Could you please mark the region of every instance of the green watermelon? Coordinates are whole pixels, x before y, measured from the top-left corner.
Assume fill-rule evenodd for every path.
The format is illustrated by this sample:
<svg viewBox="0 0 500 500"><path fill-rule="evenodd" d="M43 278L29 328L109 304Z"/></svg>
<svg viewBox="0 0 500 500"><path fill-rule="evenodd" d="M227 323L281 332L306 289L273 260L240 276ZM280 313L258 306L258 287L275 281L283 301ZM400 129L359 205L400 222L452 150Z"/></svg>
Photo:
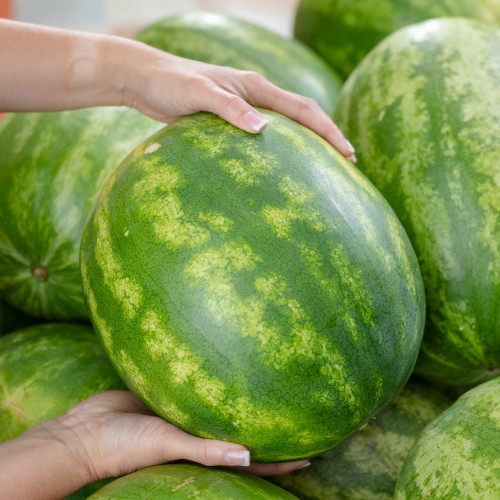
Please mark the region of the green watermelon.
<svg viewBox="0 0 500 500"><path fill-rule="evenodd" d="M10 115L0 123L0 295L11 304L26 313L36 317L57 320L79 320L88 319L81 288L78 257L80 243L85 221L100 189L109 175L130 150L159 128L160 124L128 108L96 108L83 110L53 113L22 113Z"/></svg>
<svg viewBox="0 0 500 500"><path fill-rule="evenodd" d="M11 439L33 426L62 414L81 401L94 394L113 389L124 389L125 387L114 370L101 346L97 337L89 326L76 324L58 323L51 323L22 329L0 338L0 442Z"/></svg>
<svg viewBox="0 0 500 500"><path fill-rule="evenodd" d="M430 498L485 499L500 499L500 378L496 378L476 387L462 396L448 409L426 427L412 448L403 467L397 484L395 498L400 499Z"/></svg>
<svg viewBox="0 0 500 500"><path fill-rule="evenodd" d="M0 299L0 336L4 334L9 333L15 330L34 324L36 320L9 305L4 300Z"/></svg>
<svg viewBox="0 0 500 500"><path fill-rule="evenodd" d="M427 308L426 330L416 372L430 380L449 385L475 385L500 373L500 178L500 29L477 21L450 18L430 21L402 29L377 46L346 82L335 119L357 147L358 166L374 183L396 211L410 238L418 256L426 288Z"/></svg>
<svg viewBox="0 0 500 500"><path fill-rule="evenodd" d="M453 16L468 17L500 24L500 0L377 0L300 0L296 13L294 25L294 37L314 50L322 57L343 77L347 77L368 52L384 38L393 32L405 26L433 18Z"/></svg>
<svg viewBox="0 0 500 500"><path fill-rule="evenodd" d="M256 476L247 473L189 464L172 464L149 467L120 478L102 488L88 498L94 500L115 500L138 498L146 498L151 500L199 498L209 500L231 499L240 500L289 500L297 498L273 484Z"/></svg>
<svg viewBox="0 0 500 500"><path fill-rule="evenodd" d="M311 466L296 472L272 478L274 482L305 500L323 500L338 499L353 500L392 499L396 483L402 466L411 447L424 427L450 406L451 401L436 391L418 382L411 380L396 398L364 427L330 451L319 457L312 459Z"/></svg>
<svg viewBox="0 0 500 500"><path fill-rule="evenodd" d="M255 71L263 75L279 87L313 98L331 116L341 87L341 81L329 66L309 48L295 40L285 38L260 26L231 16L204 12L190 11L161 20L143 29L135 38L150 45L182 57L235 68Z"/></svg>
<svg viewBox="0 0 500 500"><path fill-rule="evenodd" d="M241 443L249 447L255 461L289 460L315 455L340 442L397 395L412 371L421 340L424 318L423 284L414 252L400 223L378 191L323 139L288 118L263 110L271 125L259 136L248 134L207 113L183 118L151 137L133 152L107 182L90 217L82 241L81 266L85 293L91 318L115 367L128 385L159 415L194 435Z"/></svg>

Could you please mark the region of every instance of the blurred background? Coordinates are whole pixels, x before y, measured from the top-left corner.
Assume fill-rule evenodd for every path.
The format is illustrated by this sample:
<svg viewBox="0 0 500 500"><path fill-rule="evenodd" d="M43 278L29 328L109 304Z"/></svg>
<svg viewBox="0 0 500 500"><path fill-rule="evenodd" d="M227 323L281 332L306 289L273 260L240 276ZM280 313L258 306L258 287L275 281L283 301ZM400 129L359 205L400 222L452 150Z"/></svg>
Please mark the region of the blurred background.
<svg viewBox="0 0 500 500"><path fill-rule="evenodd" d="M0 0L0 17L9 17L17 20L73 29L130 36L143 25L175 13L193 9L230 14L262 25L284 36L291 36L293 17L298 0Z"/></svg>

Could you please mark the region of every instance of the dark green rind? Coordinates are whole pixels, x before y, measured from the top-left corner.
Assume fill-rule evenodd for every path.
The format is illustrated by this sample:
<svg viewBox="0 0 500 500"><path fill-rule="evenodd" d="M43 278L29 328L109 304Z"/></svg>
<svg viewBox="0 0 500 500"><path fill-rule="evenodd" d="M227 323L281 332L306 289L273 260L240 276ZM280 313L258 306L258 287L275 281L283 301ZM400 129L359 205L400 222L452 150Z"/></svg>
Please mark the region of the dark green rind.
<svg viewBox="0 0 500 500"><path fill-rule="evenodd" d="M126 389L108 360L100 344L99 340L90 327L83 325L59 323L34 326L14 332L0 339L0 442L11 439L37 424L61 415L81 401L94 394L114 389Z"/></svg>
<svg viewBox="0 0 500 500"><path fill-rule="evenodd" d="M288 460L318 454L340 442L397 395L410 375L420 345L424 319L424 296L419 267L407 236L387 203L366 179L321 138L287 118L263 110L271 123L262 135L247 134L212 115L202 114L183 118L150 138L127 158L105 186L86 227L82 242L81 265L84 288L91 318L114 365L131 389L162 417L196 435L244 443L256 461Z"/></svg>
<svg viewBox="0 0 500 500"><path fill-rule="evenodd" d="M433 0L366 0L301 0L297 8L294 25L294 37L310 47L332 66L342 77L346 78L371 49L391 33L405 26L421 22L432 18L457 16L474 18L483 21L500 24L500 0L442 0L438 2Z"/></svg>
<svg viewBox="0 0 500 500"><path fill-rule="evenodd" d="M37 320L27 315L7 304L4 300L0 299L0 336L11 332L18 329L34 324Z"/></svg>
<svg viewBox="0 0 500 500"><path fill-rule="evenodd" d="M328 115L332 115L341 87L341 80L326 63L306 46L295 40L287 39L265 28L234 17L206 12L195 12L191 11L161 20L143 29L135 38L148 44L179 56L219 65L258 72L280 87L315 99Z"/></svg>
<svg viewBox="0 0 500 500"><path fill-rule="evenodd" d="M424 23L403 29L385 40L364 60L345 85L336 114L336 121L357 148L359 167L381 191L397 213L407 232L418 256L426 288L427 306L427 325L416 372L429 380L449 385L477 384L499 374L500 360L500 180L498 173L500 161L500 32L498 28L463 19L445 19Z"/></svg>
<svg viewBox="0 0 500 500"><path fill-rule="evenodd" d="M145 499L152 500L197 498L207 500L233 499L242 500L271 500L275 499L292 500L296 497L267 481L256 476L247 473L187 464L175 464L150 467L120 478L107 485L88 498L94 500L114 500Z"/></svg>
<svg viewBox="0 0 500 500"><path fill-rule="evenodd" d="M496 499L500 497L500 378L496 378L476 387L462 396L447 410L425 428L410 452L401 472L396 488L395 499L431 498L448 499Z"/></svg>
<svg viewBox="0 0 500 500"><path fill-rule="evenodd" d="M113 478L108 478L100 480L88 484L84 486L72 494L65 498L65 500L85 500L91 496L94 493L101 489L115 479Z"/></svg>
<svg viewBox="0 0 500 500"><path fill-rule="evenodd" d="M369 424L322 456L312 459L311 466L293 473L272 478L274 482L304 500L331 500L336 499L355 500L392 499L399 474L407 454L423 428L450 406L451 401L437 392L421 383L410 380L395 400L369 421Z"/></svg>
<svg viewBox="0 0 500 500"><path fill-rule="evenodd" d="M78 259L81 236L88 213L107 177L127 154L144 139L162 125L127 108L95 108L85 110L51 113L19 113L10 116L0 122L0 295L17 308L32 316L53 320L79 320L88 319L82 293ZM32 271L37 266L44 270L47 279L38 279Z"/></svg>

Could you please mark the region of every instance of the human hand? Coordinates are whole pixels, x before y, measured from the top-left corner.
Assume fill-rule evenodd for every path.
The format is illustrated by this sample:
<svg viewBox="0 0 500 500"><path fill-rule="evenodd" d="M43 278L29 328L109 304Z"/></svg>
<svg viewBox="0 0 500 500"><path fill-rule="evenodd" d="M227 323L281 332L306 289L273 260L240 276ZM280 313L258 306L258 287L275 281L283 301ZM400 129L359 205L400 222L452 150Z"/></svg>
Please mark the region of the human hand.
<svg viewBox="0 0 500 500"><path fill-rule="evenodd" d="M246 466L245 470L262 476L282 474L295 470L308 464L307 460L291 462L260 464L251 464L248 450L243 446L222 441L198 438L183 431L154 414L142 404L136 396L127 391L110 391L93 396L74 407L65 415L59 418L59 423L70 429L72 438L68 444L79 459L83 468L90 470L92 474L91 481L107 477L121 476L145 467L177 460L187 460L211 466L217 465Z"/></svg>
<svg viewBox="0 0 500 500"><path fill-rule="evenodd" d="M238 70L233 68L218 66L178 57L143 45L144 56L138 70L131 74L127 74L120 86L123 90L123 103L155 119L166 122L170 122L181 116L201 111L213 112L234 125L251 133L259 133L267 126L267 119L254 107L256 106L275 111L287 116L306 126L324 138L346 157L355 162L354 149L339 129L313 99L309 98L281 89L256 72Z"/></svg>

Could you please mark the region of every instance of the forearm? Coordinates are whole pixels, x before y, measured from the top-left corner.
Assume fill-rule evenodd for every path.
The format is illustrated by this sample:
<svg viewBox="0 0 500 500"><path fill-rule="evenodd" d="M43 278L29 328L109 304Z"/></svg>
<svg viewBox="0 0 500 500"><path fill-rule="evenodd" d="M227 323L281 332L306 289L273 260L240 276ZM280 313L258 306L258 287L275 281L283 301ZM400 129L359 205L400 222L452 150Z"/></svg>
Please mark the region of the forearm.
<svg viewBox="0 0 500 500"><path fill-rule="evenodd" d="M72 450L69 444L74 440L73 431L68 429L57 420L54 420L33 428L13 440L0 444L0 497L13 500L22 499L39 500L63 498L96 478L89 469L87 463L78 456L81 451Z"/></svg>
<svg viewBox="0 0 500 500"><path fill-rule="evenodd" d="M134 41L119 37L77 32L9 21L0 20L0 111L51 111L103 105L120 105L133 99L133 96L127 95L130 75L130 68L139 67L147 60L154 60L156 51Z"/></svg>

